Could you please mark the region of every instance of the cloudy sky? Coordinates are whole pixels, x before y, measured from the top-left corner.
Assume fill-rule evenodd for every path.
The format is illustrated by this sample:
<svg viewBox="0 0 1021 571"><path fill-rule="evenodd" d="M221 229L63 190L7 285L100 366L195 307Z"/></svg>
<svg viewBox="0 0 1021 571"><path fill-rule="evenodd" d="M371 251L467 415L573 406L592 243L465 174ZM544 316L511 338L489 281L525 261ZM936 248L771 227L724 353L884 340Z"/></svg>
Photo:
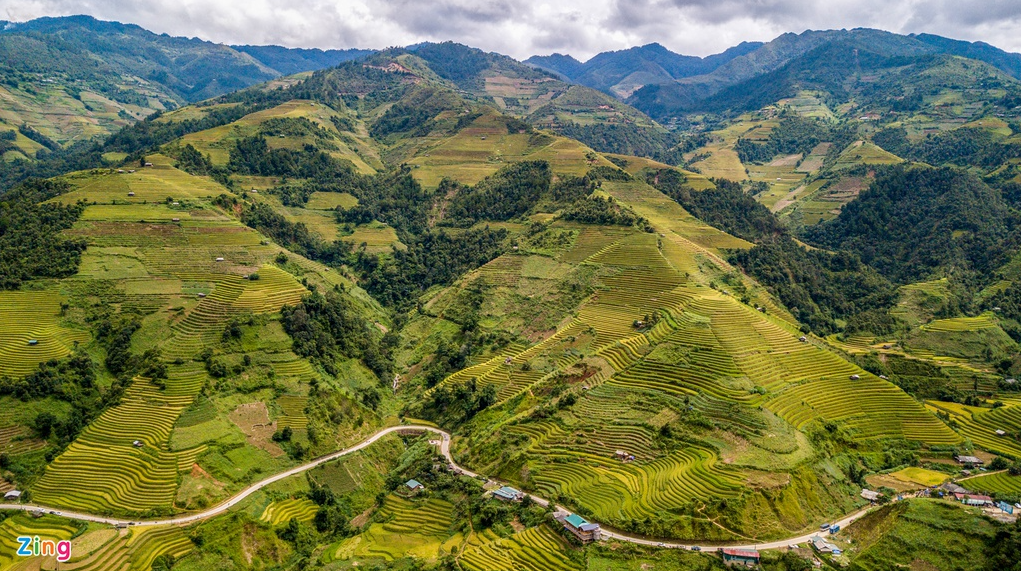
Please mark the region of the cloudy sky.
<svg viewBox="0 0 1021 571"><path fill-rule="evenodd" d="M22 21L41 16L89 14L98 18L137 24L156 32L200 38L222 43L275 44L291 47L347 48L352 47L377 48L448 39L523 59L534 54L569 53L583 60L599 52L658 42L676 52L701 56L717 53L744 40L767 41L782 33L818 29L873 27L901 33L928 32L971 41L982 40L1010 51L1021 52L1021 3L1016 0L481 0L97 0L0 0L0 19Z"/></svg>

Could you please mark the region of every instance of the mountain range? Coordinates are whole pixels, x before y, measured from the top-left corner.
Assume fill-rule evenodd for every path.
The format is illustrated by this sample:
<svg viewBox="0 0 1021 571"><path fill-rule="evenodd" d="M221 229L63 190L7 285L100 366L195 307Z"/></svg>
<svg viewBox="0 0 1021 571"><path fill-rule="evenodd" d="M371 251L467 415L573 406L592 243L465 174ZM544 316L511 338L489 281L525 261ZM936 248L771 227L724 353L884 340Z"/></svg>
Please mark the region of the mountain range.
<svg viewBox="0 0 1021 571"><path fill-rule="evenodd" d="M1021 89L1014 56L985 45L867 30L805 32L703 58L680 56L656 45L602 54L585 63L560 55L522 61L449 41L355 53L219 45L78 17L5 26L0 91L0 322L0 571L52 568L51 558L14 556L17 536L72 542L72 569L103 571L364 569L410 571L722 569L728 557L778 571L845 567L854 569L1006 570L1021 554L1021 526L1006 523L1021 495L1021 159Z"/></svg>

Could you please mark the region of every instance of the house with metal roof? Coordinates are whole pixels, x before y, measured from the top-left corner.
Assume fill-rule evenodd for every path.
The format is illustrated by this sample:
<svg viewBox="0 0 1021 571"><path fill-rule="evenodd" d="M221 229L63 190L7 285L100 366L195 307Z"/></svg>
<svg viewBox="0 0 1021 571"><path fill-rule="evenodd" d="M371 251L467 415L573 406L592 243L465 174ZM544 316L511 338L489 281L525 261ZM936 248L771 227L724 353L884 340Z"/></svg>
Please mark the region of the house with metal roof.
<svg viewBox="0 0 1021 571"><path fill-rule="evenodd" d="M811 538L813 548L820 553L825 553L840 554L841 552L837 546L825 540L823 537L816 535Z"/></svg>
<svg viewBox="0 0 1021 571"><path fill-rule="evenodd" d="M723 560L727 565L743 565L749 567L755 567L759 564L760 556L758 551L747 549L725 548L721 550L722 554Z"/></svg>
<svg viewBox="0 0 1021 571"><path fill-rule="evenodd" d="M22 495L22 492L17 490L10 490L4 494L4 501L19 501Z"/></svg>
<svg viewBox="0 0 1021 571"><path fill-rule="evenodd" d="M598 541L600 537L601 530L599 524L590 523L578 514L571 514L563 518L562 522L567 530L576 536L583 543L588 543Z"/></svg>
<svg viewBox="0 0 1021 571"><path fill-rule="evenodd" d="M424 485L414 479L409 479L405 484L406 492L411 495L415 494L424 489Z"/></svg>
<svg viewBox="0 0 1021 571"><path fill-rule="evenodd" d="M504 486L492 492L492 496L497 499L504 501L521 501L524 495L522 492L514 488L508 486Z"/></svg>

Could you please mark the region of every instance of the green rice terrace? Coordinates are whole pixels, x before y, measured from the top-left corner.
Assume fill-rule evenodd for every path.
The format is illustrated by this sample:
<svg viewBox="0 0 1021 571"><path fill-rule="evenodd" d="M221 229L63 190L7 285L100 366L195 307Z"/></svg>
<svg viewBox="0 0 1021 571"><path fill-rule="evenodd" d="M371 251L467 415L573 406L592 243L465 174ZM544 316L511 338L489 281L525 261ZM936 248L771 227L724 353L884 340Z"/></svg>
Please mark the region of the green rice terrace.
<svg viewBox="0 0 1021 571"><path fill-rule="evenodd" d="M825 566L882 570L883 552L902 545L911 569L956 568L928 552L943 529L969 543L962 560L982 568L1009 512L957 505L935 488L952 483L1010 506L1021 501L1020 309L1016 188L989 165L1012 152L1016 121L981 121L968 129L985 129L981 174L940 163L931 147L964 123L917 129L917 114L877 124L872 100L843 104L822 89L799 88L759 107L685 119L692 131L677 135L620 101L505 58L452 44L422 44L230 94L131 124L95 148L94 159L10 186L0 204L0 486L9 509L0 511L0 570L195 571L210 569L584 570L717 569L733 554L717 548L762 549L762 568L787 570L816 557ZM72 542L72 559L10 556L22 534ZM615 143L635 128L665 147L638 158ZM807 547L823 522L841 522L816 550ZM945 110L935 87L922 105Z"/></svg>

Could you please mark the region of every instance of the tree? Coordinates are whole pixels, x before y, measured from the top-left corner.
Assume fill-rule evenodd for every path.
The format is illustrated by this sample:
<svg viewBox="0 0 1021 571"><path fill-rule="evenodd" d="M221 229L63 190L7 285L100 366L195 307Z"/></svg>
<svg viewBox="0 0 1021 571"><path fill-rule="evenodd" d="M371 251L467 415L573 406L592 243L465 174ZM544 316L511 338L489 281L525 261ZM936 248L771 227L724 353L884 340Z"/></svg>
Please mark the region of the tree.
<svg viewBox="0 0 1021 571"><path fill-rule="evenodd" d="M40 412L35 418L33 422L33 428L38 435L43 439L47 439L51 434L55 425L59 422L57 418L54 414L47 412Z"/></svg>
<svg viewBox="0 0 1021 571"><path fill-rule="evenodd" d="M273 440L279 442L287 442L291 441L293 434L292 428L288 426L280 430L275 433L272 437Z"/></svg>
<svg viewBox="0 0 1021 571"><path fill-rule="evenodd" d="M1021 520L1010 525L1002 527L993 537L988 540L986 551L987 559L986 569L990 571L1021 571Z"/></svg>

